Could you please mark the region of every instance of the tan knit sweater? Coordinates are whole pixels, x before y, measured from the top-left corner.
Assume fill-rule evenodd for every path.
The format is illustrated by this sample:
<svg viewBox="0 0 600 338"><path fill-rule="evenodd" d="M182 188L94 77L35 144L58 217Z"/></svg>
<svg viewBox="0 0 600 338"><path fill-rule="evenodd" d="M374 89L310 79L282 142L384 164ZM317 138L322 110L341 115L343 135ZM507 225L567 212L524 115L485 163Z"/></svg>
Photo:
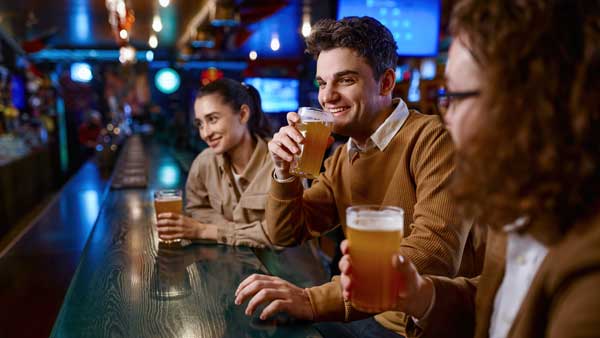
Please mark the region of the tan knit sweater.
<svg viewBox="0 0 600 338"><path fill-rule="evenodd" d="M347 147L339 147L333 155L325 161L325 170L309 189L304 190L298 180L288 183L273 182L269 194L266 211L267 235L274 244L285 246L294 245L312 237L319 236L337 226L346 227L345 211L348 206L360 204L374 204L400 206L405 212L405 238L399 250L413 262L421 273L449 276L457 274L470 227L461 223L446 188L453 170L453 145L449 135L438 118L411 111L406 122L383 151L375 147L349 160ZM335 276L332 282L308 289L316 321L331 320L336 321L357 319L365 316L344 303L339 282ZM404 314L396 312L386 312L375 316L378 322L389 329L403 334L405 321ZM469 263L473 260L469 258L465 262Z"/></svg>

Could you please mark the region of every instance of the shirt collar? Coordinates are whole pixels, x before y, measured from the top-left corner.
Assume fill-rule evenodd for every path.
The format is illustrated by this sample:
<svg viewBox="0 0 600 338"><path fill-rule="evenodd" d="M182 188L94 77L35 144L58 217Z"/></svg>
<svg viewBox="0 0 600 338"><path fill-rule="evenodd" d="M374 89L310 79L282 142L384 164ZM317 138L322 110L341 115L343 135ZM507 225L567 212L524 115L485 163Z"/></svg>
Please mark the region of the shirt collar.
<svg viewBox="0 0 600 338"><path fill-rule="evenodd" d="M252 180L257 171L261 168L264 163L264 154L268 152L267 147L267 142L260 137L256 136L256 145L249 161L246 167L242 173L241 172L240 178L248 182ZM233 170L231 167L231 163L228 156L220 155L216 155L217 163L221 171L228 170L233 174Z"/></svg>
<svg viewBox="0 0 600 338"><path fill-rule="evenodd" d="M380 151L384 151L394 137L401 128L407 119L409 114L408 108L403 100L399 98L395 98L392 102L395 108L391 114L386 119L369 138L367 141L366 147L363 148L357 145L355 141L351 138L348 141L347 147L349 154L353 152L363 152L371 149L376 146ZM353 156L349 156L350 159Z"/></svg>

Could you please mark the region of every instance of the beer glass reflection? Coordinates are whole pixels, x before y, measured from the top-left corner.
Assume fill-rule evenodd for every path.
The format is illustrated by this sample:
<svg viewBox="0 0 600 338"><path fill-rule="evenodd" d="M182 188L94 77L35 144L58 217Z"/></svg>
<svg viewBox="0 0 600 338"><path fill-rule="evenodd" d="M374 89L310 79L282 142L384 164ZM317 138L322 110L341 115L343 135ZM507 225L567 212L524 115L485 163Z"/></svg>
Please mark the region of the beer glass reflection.
<svg viewBox="0 0 600 338"><path fill-rule="evenodd" d="M296 128L302 133L305 138L303 144L300 145L301 151L300 155L295 156L291 164L290 171L293 175L312 179L316 178L319 174L325 151L327 147L327 142L333 127L333 114L316 108L306 107L302 107L297 111L301 121L296 124Z"/></svg>
<svg viewBox="0 0 600 338"><path fill-rule="evenodd" d="M353 206L346 209L347 235L349 243L349 251L352 263L353 286L351 296L351 304L357 309L367 312L380 312L395 307L398 294L402 287L402 278L392 265L392 257L398 251L403 237L404 213L402 208L382 206Z"/></svg>
<svg viewBox="0 0 600 338"><path fill-rule="evenodd" d="M187 296L191 293L191 285L189 273L185 261L185 252L181 250L164 249L160 248L158 252L153 272L152 281L152 290L154 298L161 300L171 300L183 298Z"/></svg>

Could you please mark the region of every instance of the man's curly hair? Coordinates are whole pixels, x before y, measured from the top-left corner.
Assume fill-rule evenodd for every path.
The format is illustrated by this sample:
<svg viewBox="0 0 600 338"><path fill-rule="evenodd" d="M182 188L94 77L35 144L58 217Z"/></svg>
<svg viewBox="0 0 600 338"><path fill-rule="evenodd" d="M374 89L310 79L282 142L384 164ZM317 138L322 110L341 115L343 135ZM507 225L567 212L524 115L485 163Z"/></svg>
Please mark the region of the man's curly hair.
<svg viewBox="0 0 600 338"><path fill-rule="evenodd" d="M477 218L484 223L499 227L522 216L550 218L556 223L556 229L563 233L567 232L573 224L600 209L600 8L597 1L575 0L521 0L517 1L495 0L465 0L455 6L451 26L452 34L465 42L482 68L482 107L473 139L459 150L453 191L467 216Z"/></svg>
<svg viewBox="0 0 600 338"><path fill-rule="evenodd" d="M365 59L372 69L375 79L379 79L384 74L385 70L390 68L395 69L397 62L397 45L390 31L378 21L370 17L365 16L363 17L346 17L338 21L331 19L324 19L317 22L314 26L311 34L306 40L307 47L306 52L311 55L316 59L322 51L326 51L337 48L347 48L352 50Z"/></svg>

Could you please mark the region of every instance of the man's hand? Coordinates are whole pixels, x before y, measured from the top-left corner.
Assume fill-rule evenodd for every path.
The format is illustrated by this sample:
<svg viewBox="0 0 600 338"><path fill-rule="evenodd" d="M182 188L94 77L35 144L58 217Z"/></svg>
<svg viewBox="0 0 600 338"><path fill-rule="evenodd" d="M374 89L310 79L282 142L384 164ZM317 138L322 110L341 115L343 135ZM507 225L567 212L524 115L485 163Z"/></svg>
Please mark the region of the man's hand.
<svg viewBox="0 0 600 338"><path fill-rule="evenodd" d="M272 140L268 143L268 147L270 154L275 166L275 173L278 179L285 179L290 176L289 171L290 165L295 155L299 155L301 152L300 144L304 141L304 136L296 129L295 125L300 122L300 118L298 114L294 112L289 112L286 117L287 119L288 125L281 128L279 132L275 133Z"/></svg>
<svg viewBox="0 0 600 338"><path fill-rule="evenodd" d="M312 307L308 296L307 291L277 277L257 274L253 274L240 283L235 293L235 304L239 305L250 299L244 313L249 316L253 314L257 307L263 304L268 304L259 316L261 320L265 320L270 317L280 312L285 312L295 318L303 320L313 320L313 316Z"/></svg>
<svg viewBox="0 0 600 338"><path fill-rule="evenodd" d="M217 240L217 229L215 225L201 223L194 219L177 213L162 213L157 216L157 230L160 239L164 240L183 239L202 239Z"/></svg>
<svg viewBox="0 0 600 338"><path fill-rule="evenodd" d="M399 254L392 256L392 264L397 271L401 274L404 286L398 294L398 303L396 308L384 309L404 312L416 318L420 319L425 314L431 303L433 296L433 284L430 279L420 275L413 264L407 259ZM343 256L339 263L341 274L340 280L344 299L349 300L351 299L352 290L357 281L352 279L352 263L348 241L344 240L340 245ZM372 276L372 278L381 278L381 276Z"/></svg>

